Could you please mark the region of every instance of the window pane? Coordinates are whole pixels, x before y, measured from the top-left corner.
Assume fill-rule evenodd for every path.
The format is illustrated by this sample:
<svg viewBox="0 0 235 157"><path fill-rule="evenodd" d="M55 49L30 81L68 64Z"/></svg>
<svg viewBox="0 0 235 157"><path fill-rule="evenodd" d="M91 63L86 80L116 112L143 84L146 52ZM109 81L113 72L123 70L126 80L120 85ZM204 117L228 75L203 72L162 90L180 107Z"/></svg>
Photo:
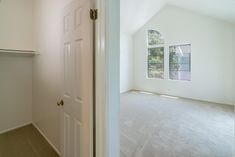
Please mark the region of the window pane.
<svg viewBox="0 0 235 157"><path fill-rule="evenodd" d="M170 79L175 80L181 80L190 81L191 79L191 72L183 71L170 71L169 76L170 74Z"/></svg>
<svg viewBox="0 0 235 157"><path fill-rule="evenodd" d="M158 47L156 48L149 48L148 51L148 77L151 78L162 78L163 80L164 76L164 47Z"/></svg>
<svg viewBox="0 0 235 157"><path fill-rule="evenodd" d="M148 45L155 45L164 44L164 41L162 36L158 31L152 30L148 30Z"/></svg>
<svg viewBox="0 0 235 157"><path fill-rule="evenodd" d="M171 63L170 66L170 71L190 71L190 64L185 64L175 63Z"/></svg>
<svg viewBox="0 0 235 157"><path fill-rule="evenodd" d="M169 78L173 80L186 80L190 81L191 79L191 45L189 44L185 45L183 45L171 46L169 48L170 53L169 56Z"/></svg>

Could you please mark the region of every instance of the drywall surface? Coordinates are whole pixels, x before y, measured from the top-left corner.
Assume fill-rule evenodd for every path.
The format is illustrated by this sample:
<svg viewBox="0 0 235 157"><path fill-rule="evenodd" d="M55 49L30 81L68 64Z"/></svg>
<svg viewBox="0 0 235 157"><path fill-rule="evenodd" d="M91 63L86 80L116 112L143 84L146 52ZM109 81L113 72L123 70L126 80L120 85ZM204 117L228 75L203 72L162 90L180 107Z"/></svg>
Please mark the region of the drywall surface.
<svg viewBox="0 0 235 157"><path fill-rule="evenodd" d="M15 49L32 50L33 48L33 13L33 1L31 0L2 0L0 4L0 49Z"/></svg>
<svg viewBox="0 0 235 157"><path fill-rule="evenodd" d="M60 150L60 108L56 104L60 99L61 84L60 65L60 52L61 48L60 41L61 38L60 33L61 17L62 11L66 4L70 2L66 0L36 0L34 6L35 24L35 47L41 55L34 57L33 72L33 121L43 133L51 142L55 147L56 149Z"/></svg>
<svg viewBox="0 0 235 157"><path fill-rule="evenodd" d="M234 60L233 62L232 68L233 67L232 69L233 73L232 81L233 79L233 86L232 84L233 92L233 104L235 107L235 62ZM234 59L235 61L235 56L234 54ZM235 108L234 107L234 109L235 109Z"/></svg>
<svg viewBox="0 0 235 157"><path fill-rule="evenodd" d="M17 127L23 125L32 121L32 57L25 55L10 54L4 53L0 53L0 101L1 99L0 108L0 132ZM29 0L23 0L19 1L11 0L6 0L0 2L0 49L16 49L33 50L33 25L32 23L33 19L33 1Z"/></svg>
<svg viewBox="0 0 235 157"><path fill-rule="evenodd" d="M120 82L119 84L120 76L120 65L119 67L120 59L120 4L120 0L109 0L107 1L106 2L106 6L105 10L106 16L105 29L106 27L106 38L105 51L107 57L106 68L106 93L107 115L108 113L106 120L108 121L107 128L108 130L106 135L107 137L107 146L106 150L107 154L108 157L120 157L120 141L119 124L120 118L119 120L120 106L120 92L119 94L120 86ZM106 111L103 112L106 113Z"/></svg>
<svg viewBox="0 0 235 157"><path fill-rule="evenodd" d="M4 54L0 54L0 101L1 99L0 106L0 132L17 127L23 125L32 121L32 57L26 55Z"/></svg>
<svg viewBox="0 0 235 157"><path fill-rule="evenodd" d="M120 28L124 34L125 33L132 34L132 35L146 23L157 13L162 9L162 7L166 5L166 1L164 0L121 0L120 3L120 21L121 23Z"/></svg>
<svg viewBox="0 0 235 157"><path fill-rule="evenodd" d="M133 87L133 51L133 43L132 36L128 34L122 33L120 35L120 92L122 93L132 89Z"/></svg>
<svg viewBox="0 0 235 157"><path fill-rule="evenodd" d="M156 15L134 35L134 89L145 90L153 92L178 96L226 104L233 104L234 82L235 79L233 74L235 58L235 25L189 11L179 8L171 6L167 6L162 9L160 13ZM190 43L192 50L192 73L191 75L192 79L190 82L186 81L176 81L168 80L167 65L168 63L165 64L165 79L148 79L146 75L147 71L147 50L146 31L149 29L156 29L164 36L166 45L167 46L174 44ZM169 55L165 52L166 57Z"/></svg>

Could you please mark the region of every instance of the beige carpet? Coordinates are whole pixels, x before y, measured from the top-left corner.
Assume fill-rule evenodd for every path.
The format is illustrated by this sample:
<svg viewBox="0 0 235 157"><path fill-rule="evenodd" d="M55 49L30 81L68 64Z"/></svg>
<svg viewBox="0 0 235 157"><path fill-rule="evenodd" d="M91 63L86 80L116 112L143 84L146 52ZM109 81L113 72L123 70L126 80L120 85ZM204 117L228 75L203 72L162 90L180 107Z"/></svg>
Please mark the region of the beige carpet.
<svg viewBox="0 0 235 157"><path fill-rule="evenodd" d="M59 157L59 156L50 145L38 131L33 125L29 125L22 127L3 134L0 134L0 157Z"/></svg>
<svg viewBox="0 0 235 157"><path fill-rule="evenodd" d="M233 106L223 105L183 99L175 99L167 98L156 95L149 95L141 93L131 92L121 95L121 121L120 119L121 127L121 157L233 157L234 133L234 117Z"/></svg>

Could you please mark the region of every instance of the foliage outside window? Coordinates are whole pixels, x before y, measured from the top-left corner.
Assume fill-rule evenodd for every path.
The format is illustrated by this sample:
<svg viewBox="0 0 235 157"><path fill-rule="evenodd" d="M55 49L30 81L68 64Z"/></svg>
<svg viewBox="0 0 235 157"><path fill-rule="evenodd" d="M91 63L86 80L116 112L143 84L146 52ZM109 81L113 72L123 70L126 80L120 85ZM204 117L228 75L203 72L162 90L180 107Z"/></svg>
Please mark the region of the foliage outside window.
<svg viewBox="0 0 235 157"><path fill-rule="evenodd" d="M169 78L173 80L183 80L190 81L191 79L191 45L189 44L185 45L181 45L171 46L169 48Z"/></svg>
<svg viewBox="0 0 235 157"><path fill-rule="evenodd" d="M148 78L159 78L163 79L164 77L164 46L161 44L164 44L164 42L163 38L159 32L154 30L148 30Z"/></svg>
<svg viewBox="0 0 235 157"><path fill-rule="evenodd" d="M162 36L158 31L152 30L148 30L148 44L149 46L154 45L160 45L164 44L164 40Z"/></svg>
<svg viewBox="0 0 235 157"><path fill-rule="evenodd" d="M157 47L155 48L149 48L148 51L148 77L151 78L159 78L163 79L164 77L164 47Z"/></svg>

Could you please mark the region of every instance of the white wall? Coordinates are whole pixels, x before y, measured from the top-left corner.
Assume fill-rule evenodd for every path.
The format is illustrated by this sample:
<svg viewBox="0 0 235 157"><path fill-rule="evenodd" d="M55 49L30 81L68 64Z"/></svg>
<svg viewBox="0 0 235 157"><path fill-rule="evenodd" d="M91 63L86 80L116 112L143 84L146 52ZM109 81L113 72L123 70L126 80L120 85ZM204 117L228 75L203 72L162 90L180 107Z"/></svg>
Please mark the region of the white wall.
<svg viewBox="0 0 235 157"><path fill-rule="evenodd" d="M24 55L4 54L0 54L0 98L1 102L0 105L0 132L23 125L32 121L32 57Z"/></svg>
<svg viewBox="0 0 235 157"><path fill-rule="evenodd" d="M133 51L133 42L132 35L131 35L124 33L121 32L120 37L120 93L125 92L132 89L133 87Z"/></svg>
<svg viewBox="0 0 235 157"><path fill-rule="evenodd" d="M0 53L0 101L1 99L0 108L0 132L17 127L23 125L32 121L32 57L25 55L18 55L3 53L5 54ZM23 0L19 1L13 0L5 0L0 2L0 49L6 49L4 48L14 49L20 49L33 50L33 45L32 41L33 37L32 31L33 32L32 20L33 14L32 8L33 4L32 0Z"/></svg>
<svg viewBox="0 0 235 157"><path fill-rule="evenodd" d="M134 85L135 89L145 90L160 93L184 97L209 101L227 104L232 104L233 100L233 83L235 79L232 73L234 71L235 51L235 25L230 24L219 20L198 14L172 6L165 6L160 13L155 16L134 35L134 54L135 58L134 63L135 70L134 75ZM146 31L149 27L160 31L163 35L167 44L191 43L192 47L192 82L182 81L170 81L166 79L162 80L158 79L147 79L146 75L147 63L147 54Z"/></svg>
<svg viewBox="0 0 235 157"><path fill-rule="evenodd" d="M233 72L233 78L232 76L233 80L233 86L232 84L233 92L233 104L235 107L235 80L234 82L235 78L235 62L234 60L233 63L233 67L232 65L233 69L232 68ZM234 59L235 60L235 56ZM234 109L235 109L235 108L234 107ZM235 123L235 122L234 121L234 123ZM235 151L235 150L234 149L234 151Z"/></svg>
<svg viewBox="0 0 235 157"><path fill-rule="evenodd" d="M120 20L121 24L120 27L122 32L132 34L132 35L138 30L154 16L157 12L161 10L162 7L166 4L166 0L124 0L120 0Z"/></svg>
<svg viewBox="0 0 235 157"><path fill-rule="evenodd" d="M105 97L106 100L105 105L108 105L103 109L108 109L102 113L108 114L104 116L108 122L107 127L108 130L105 131L106 135L105 134L107 141L103 142L107 147L105 151L108 153L107 157L120 157L120 136L119 127L120 99L120 92L119 94L120 86L119 82L120 78L120 65L119 67L120 59L120 4L120 0L107 0L105 6L106 6L105 11L106 16L105 19L105 32L106 36L105 47L106 62L105 71L106 76L105 83L106 84Z"/></svg>
<svg viewBox="0 0 235 157"><path fill-rule="evenodd" d="M33 17L33 13L32 15L33 9L33 1L31 0L2 0L0 3L0 49L7 48L11 49L15 49L32 50L33 48L33 22L32 24Z"/></svg>
<svg viewBox="0 0 235 157"><path fill-rule="evenodd" d="M37 51L41 54L34 58L33 71L33 120L39 128L57 149L60 150L60 108L56 104L60 99L61 84L60 77L61 79L60 70L60 52L61 48L60 41L60 28L61 12L65 5L71 1L65 0L35 0L34 8L35 22L34 21L35 27L35 46Z"/></svg>

